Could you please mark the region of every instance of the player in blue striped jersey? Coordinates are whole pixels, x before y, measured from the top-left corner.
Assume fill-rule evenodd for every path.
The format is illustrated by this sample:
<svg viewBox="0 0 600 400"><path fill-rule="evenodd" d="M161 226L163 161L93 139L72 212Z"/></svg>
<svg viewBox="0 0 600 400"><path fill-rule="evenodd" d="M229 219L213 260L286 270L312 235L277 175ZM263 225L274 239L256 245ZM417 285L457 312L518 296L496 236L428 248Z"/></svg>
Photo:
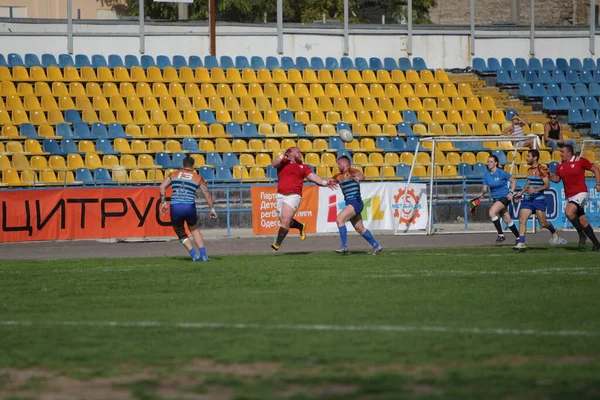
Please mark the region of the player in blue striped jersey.
<svg viewBox="0 0 600 400"><path fill-rule="evenodd" d="M559 237L552 223L548 222L546 218L546 201L544 191L550 187L548 169L546 165L539 164L539 150L532 149L528 151L526 158L527 163L530 167L527 174L527 181L525 185L515 197L515 201L521 201L519 217L519 238L516 244L513 248L516 250L526 249L525 242L525 237L527 226L527 221L533 212L535 212L540 226L549 230L552 236L550 242L552 244L562 244L567 242Z"/></svg>
<svg viewBox="0 0 600 400"><path fill-rule="evenodd" d="M194 261L209 261L204 244L203 238L199 228L196 207L196 194L199 189L202 192L210 208L209 218L217 218L212 198L208 190L206 181L193 170L194 159L188 156L183 161L183 168L172 172L163 182L160 186L161 206L161 214L165 214L168 207L166 200L166 190L170 185L172 189L170 215L174 230L180 241L189 252ZM188 237L185 228L186 223L192 236ZM196 250L194 244L198 246L199 254Z"/></svg>
<svg viewBox="0 0 600 400"><path fill-rule="evenodd" d="M331 183L339 185L343 193L346 205L338 214L336 220L341 240L341 247L335 251L341 254L346 254L349 252L347 242L347 229L345 225L347 221L350 221L356 231L364 237L373 248L373 256L378 254L384 249L373 237L370 231L364 227L361 214L364 207L360 190L360 181L364 179L364 174L357 169L351 167L351 162L349 158L345 156L341 156L337 161L340 172L331 179Z"/></svg>

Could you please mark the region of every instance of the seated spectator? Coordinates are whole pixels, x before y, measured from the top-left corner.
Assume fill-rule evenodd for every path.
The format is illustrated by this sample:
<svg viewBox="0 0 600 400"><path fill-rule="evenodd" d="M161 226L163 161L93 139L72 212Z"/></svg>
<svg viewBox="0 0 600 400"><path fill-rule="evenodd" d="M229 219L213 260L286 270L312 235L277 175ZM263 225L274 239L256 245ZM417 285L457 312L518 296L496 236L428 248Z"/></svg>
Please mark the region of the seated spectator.
<svg viewBox="0 0 600 400"><path fill-rule="evenodd" d="M526 136L523 130L523 126L527 125L527 122L521 118L518 114L514 113L511 120L511 125L506 127L502 132L502 135L507 136L515 136L513 137L522 136ZM517 147L525 147L534 148L534 139L527 139L525 140L519 141L514 145Z"/></svg>
<svg viewBox="0 0 600 400"><path fill-rule="evenodd" d="M563 146L567 144L575 148L576 144L574 140L564 140L562 130L562 125L558 122L558 118L556 113L551 113L549 117L550 117L550 121L545 124L544 129L544 137L546 145L550 147L554 151Z"/></svg>

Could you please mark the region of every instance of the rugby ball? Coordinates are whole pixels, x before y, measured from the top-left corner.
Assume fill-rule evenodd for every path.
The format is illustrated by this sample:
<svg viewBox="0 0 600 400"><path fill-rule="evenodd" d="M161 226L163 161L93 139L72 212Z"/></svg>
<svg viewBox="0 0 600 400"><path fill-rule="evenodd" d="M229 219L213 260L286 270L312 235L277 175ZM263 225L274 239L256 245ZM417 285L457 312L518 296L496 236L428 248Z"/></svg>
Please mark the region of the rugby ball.
<svg viewBox="0 0 600 400"><path fill-rule="evenodd" d="M342 141L345 142L350 142L353 140L353 136L352 132L346 129L341 129L339 132L339 136Z"/></svg>

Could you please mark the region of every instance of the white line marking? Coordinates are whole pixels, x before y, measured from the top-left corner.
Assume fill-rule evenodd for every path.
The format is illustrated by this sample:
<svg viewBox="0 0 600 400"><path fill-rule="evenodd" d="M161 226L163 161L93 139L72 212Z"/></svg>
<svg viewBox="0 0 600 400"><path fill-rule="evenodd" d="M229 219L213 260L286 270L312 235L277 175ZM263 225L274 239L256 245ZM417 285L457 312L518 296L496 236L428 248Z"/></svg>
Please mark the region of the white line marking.
<svg viewBox="0 0 600 400"><path fill-rule="evenodd" d="M440 270L436 271L430 270L422 270L404 273L383 275L367 275L368 278L401 278L424 277L447 276L464 276L487 275L544 275L564 274L573 275L600 275L600 268L596 267L577 267L575 268L554 268L527 270L512 271L508 270L500 270L496 271L492 270L474 271L450 270Z"/></svg>
<svg viewBox="0 0 600 400"><path fill-rule="evenodd" d="M431 332L484 335L544 336L599 336L600 332L580 330L558 330L552 331L529 329L492 328L481 328L473 327L469 328L434 326L373 325L345 325L279 324L231 323L216 323L190 322L168 323L156 321L133 321L129 322L109 321L66 321L44 322L22 321L0 321L0 326L40 326L44 325L59 326L119 327L132 328L164 327L182 329L219 329L242 330L277 330L334 331L407 332Z"/></svg>

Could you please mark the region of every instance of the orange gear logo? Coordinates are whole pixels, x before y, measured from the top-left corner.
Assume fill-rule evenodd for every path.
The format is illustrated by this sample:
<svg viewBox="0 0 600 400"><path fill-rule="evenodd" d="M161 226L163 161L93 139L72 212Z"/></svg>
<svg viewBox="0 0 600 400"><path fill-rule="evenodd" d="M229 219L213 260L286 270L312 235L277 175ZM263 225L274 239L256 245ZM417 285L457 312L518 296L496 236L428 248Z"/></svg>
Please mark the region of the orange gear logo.
<svg viewBox="0 0 600 400"><path fill-rule="evenodd" d="M403 223L408 225L415 222L420 216L418 205L419 203L419 198L415 193L414 189L410 189L407 194L405 189L399 189L397 194L394 196L394 200L397 206L398 207L394 207L394 217L399 219L398 225ZM406 196L404 201L405 205L409 205L409 207L402 208L401 200L406 192Z"/></svg>

